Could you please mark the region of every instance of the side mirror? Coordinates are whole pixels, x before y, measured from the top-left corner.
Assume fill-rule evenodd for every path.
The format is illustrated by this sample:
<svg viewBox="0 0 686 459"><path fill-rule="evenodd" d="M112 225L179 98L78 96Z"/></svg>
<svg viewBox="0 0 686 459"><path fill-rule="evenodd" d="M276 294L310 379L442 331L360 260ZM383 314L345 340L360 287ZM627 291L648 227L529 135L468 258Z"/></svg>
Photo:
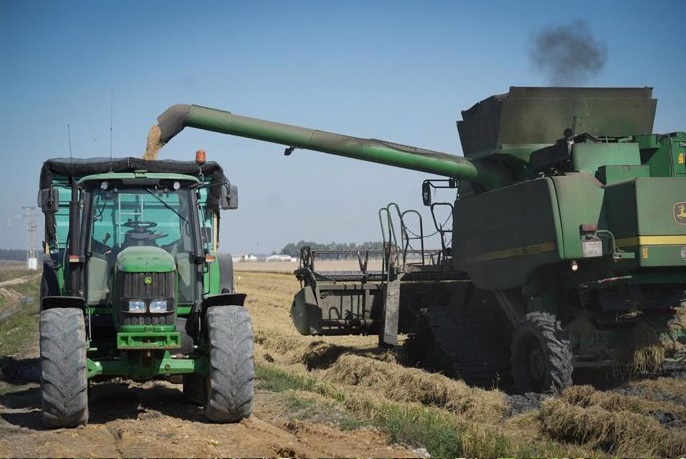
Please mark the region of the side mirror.
<svg viewBox="0 0 686 459"><path fill-rule="evenodd" d="M238 190L236 185L232 185L228 183L222 185L221 189L220 208L224 210L232 210L238 208Z"/></svg>
<svg viewBox="0 0 686 459"><path fill-rule="evenodd" d="M38 204L42 209L43 213L54 213L58 211L59 207L59 193L57 189L53 188L46 189L40 189L38 199Z"/></svg>
<svg viewBox="0 0 686 459"><path fill-rule="evenodd" d="M427 180L425 180L422 184L422 197L423 203L425 206L429 206L432 204L431 191L431 183Z"/></svg>

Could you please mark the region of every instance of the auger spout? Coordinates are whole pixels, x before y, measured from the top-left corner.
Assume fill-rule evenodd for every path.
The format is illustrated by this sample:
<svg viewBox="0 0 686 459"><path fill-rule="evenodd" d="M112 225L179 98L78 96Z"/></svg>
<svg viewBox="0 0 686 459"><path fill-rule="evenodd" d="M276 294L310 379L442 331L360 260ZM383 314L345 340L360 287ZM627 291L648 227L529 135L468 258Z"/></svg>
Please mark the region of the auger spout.
<svg viewBox="0 0 686 459"><path fill-rule="evenodd" d="M151 132L152 142L149 136L147 158L153 160L157 152L150 153L150 144L160 148L186 127L190 127L259 140L285 145L287 153L294 148L308 149L350 158L434 174L447 177L470 180L484 185L489 188L502 186L510 181L508 171L500 165L467 159L453 155L394 143L376 139L365 139L237 115L221 110L195 105L178 104L169 108L157 118L159 131Z"/></svg>

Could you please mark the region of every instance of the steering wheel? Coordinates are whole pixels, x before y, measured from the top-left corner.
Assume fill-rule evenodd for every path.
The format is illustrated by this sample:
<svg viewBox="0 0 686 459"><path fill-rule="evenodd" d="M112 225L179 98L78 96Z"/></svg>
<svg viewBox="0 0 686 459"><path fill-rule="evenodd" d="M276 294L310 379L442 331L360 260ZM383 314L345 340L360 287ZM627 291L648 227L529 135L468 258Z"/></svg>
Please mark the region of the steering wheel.
<svg viewBox="0 0 686 459"><path fill-rule="evenodd" d="M131 228L135 231L146 231L152 228L157 226L157 222L145 221L138 221L128 220L123 226Z"/></svg>
<svg viewBox="0 0 686 459"><path fill-rule="evenodd" d="M149 230L157 226L157 222L145 221L134 221L130 220L122 225L133 229L126 233L124 245L145 245L158 239L168 236L168 233L154 233Z"/></svg>

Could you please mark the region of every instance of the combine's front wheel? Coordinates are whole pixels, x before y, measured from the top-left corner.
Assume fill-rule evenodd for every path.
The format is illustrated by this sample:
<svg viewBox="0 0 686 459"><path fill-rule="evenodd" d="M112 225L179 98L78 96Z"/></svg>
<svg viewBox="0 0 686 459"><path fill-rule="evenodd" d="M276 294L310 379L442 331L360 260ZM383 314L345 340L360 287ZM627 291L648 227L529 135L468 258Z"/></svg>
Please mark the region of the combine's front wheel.
<svg viewBox="0 0 686 459"><path fill-rule="evenodd" d="M215 422L236 422L251 415L254 389L253 335L251 321L248 310L241 306L216 306L208 308L206 321L210 348L210 374L207 380L207 396L205 406L205 416Z"/></svg>
<svg viewBox="0 0 686 459"><path fill-rule="evenodd" d="M44 425L51 428L72 427L86 424L88 419L88 389L86 355L86 339L84 318L82 310L71 308L54 308L40 312L40 352L41 374L42 420Z"/></svg>
<svg viewBox="0 0 686 459"><path fill-rule="evenodd" d="M519 393L534 392L545 392L564 389L572 384L572 354L570 342L554 315L543 312L532 312L527 314L517 329L511 346L511 363L512 373L516 389Z"/></svg>

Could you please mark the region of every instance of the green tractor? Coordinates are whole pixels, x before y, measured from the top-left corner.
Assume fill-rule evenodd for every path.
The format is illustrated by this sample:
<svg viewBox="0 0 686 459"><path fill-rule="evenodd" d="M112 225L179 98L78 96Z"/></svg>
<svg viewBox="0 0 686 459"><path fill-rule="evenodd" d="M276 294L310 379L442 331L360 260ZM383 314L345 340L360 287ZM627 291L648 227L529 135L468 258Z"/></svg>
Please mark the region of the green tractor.
<svg viewBox="0 0 686 459"><path fill-rule="evenodd" d="M288 156L296 147L443 176L423 181L422 197L433 217L433 229L423 224L417 211L401 211L395 204L381 209L383 269L370 271L362 253L359 272L322 272L315 270L316 260L332 255L303 248L297 276L303 285L290 310L296 330L305 335L378 334L383 345L398 345L398 333L409 333L409 346L418 363L476 384L506 386L519 392L559 390L573 383L572 371L585 373L616 372L652 373L682 367L686 359L686 133L652 133L656 104L651 88L557 88L511 87L508 93L489 97L462 112L463 119L457 123L464 157L373 139L365 139L251 118L196 105L173 105L158 118L160 144L166 143L186 126L286 145ZM438 232L441 244L431 247L425 244L426 233ZM448 202L436 201L440 188L453 192ZM437 217L441 209L449 218Z"/></svg>
<svg viewBox="0 0 686 459"><path fill-rule="evenodd" d="M204 161L204 153L194 161L150 161L134 158L112 159L50 159L43 163L40 179L39 204L45 216L44 262L41 289L40 340L42 419L47 428L70 427L86 424L89 416L88 398L90 381L96 378L122 377L140 380L164 378L183 383L183 392L191 401L203 405L206 417L213 422L235 422L252 414L254 367L251 317L244 305L246 295L234 292L232 259L217 254L220 210L237 208L237 188L229 183L218 163Z"/></svg>

